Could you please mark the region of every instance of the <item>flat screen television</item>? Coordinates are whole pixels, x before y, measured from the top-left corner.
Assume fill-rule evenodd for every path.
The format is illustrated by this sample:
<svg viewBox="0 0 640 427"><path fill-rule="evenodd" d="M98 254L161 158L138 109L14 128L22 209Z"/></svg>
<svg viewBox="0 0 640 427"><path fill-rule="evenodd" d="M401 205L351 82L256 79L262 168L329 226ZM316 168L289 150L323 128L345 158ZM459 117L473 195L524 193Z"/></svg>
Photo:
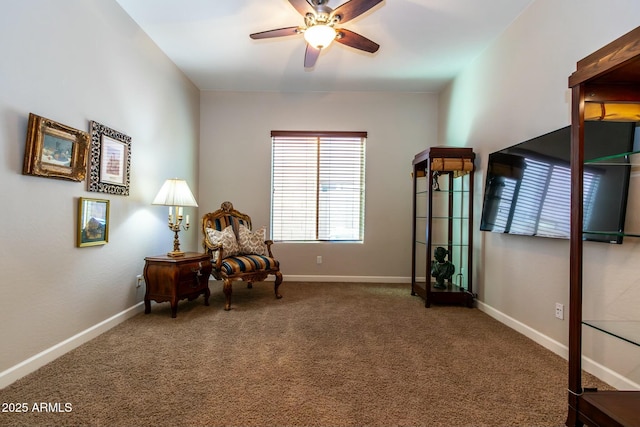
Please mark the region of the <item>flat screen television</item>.
<svg viewBox="0 0 640 427"><path fill-rule="evenodd" d="M570 147L571 141L570 126L560 129L490 154L488 161L480 230L509 234L566 239L570 238ZM597 163L586 163L584 173L584 240L622 244L622 236L612 232L622 232L624 227L631 166ZM623 152L632 152L634 147L635 123L607 122L591 122L585 122L585 138L584 145L585 161Z"/></svg>

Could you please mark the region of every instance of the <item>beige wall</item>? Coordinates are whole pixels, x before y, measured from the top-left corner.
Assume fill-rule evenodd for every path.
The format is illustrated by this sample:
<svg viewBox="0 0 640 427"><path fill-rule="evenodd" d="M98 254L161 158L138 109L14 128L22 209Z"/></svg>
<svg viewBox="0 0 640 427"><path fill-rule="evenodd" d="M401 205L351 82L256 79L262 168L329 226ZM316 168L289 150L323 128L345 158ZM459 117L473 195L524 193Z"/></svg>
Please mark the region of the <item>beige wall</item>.
<svg viewBox="0 0 640 427"><path fill-rule="evenodd" d="M640 24L640 3L634 0L617 0L608 2L576 0L536 0L512 25L509 29L441 94L439 140L451 145L469 141L479 154L476 200L477 224L480 216L487 158L489 153L570 124L570 93L567 87L568 76L573 72L577 61ZM481 307L520 330L533 336L543 337L542 342L566 354L568 331L567 321L554 318L555 302L561 302L568 308L569 242L564 240L499 235L479 231L476 241L478 290ZM638 275L639 241L627 238L621 246L585 242L585 318L594 317L613 319L632 316L639 321L640 291ZM606 338L603 334L585 330L584 355L640 385L640 347ZM617 381L616 375L588 361L586 366L613 381ZM635 177L631 193L631 204L636 203L640 186ZM629 211L628 222L638 216L637 211ZM620 379L619 387L631 384Z"/></svg>
<svg viewBox="0 0 640 427"><path fill-rule="evenodd" d="M199 123L199 92L159 50L113 0L28 0L0 2L0 178L2 184L2 207L0 211L0 343L0 387L12 378L10 368L133 306L142 300L144 288L135 289L135 276L142 273L145 256L162 253L172 248L172 236L164 223L167 213L163 208L149 205L165 178L176 176L185 177L197 192L197 162ZM86 182L76 182L21 175L28 117L30 112L87 131L91 119L132 136L131 193L128 197L86 191ZM76 210L78 197L108 198L111 202L110 239L106 246L75 248ZM197 233L192 230L183 234L183 249L198 249Z"/></svg>
<svg viewBox="0 0 640 427"><path fill-rule="evenodd" d="M200 201L201 211L217 209L223 201L230 200L238 210L251 214L255 226L269 225L270 195L271 130L300 130L367 131L365 233L363 244L333 243L280 243L272 248L280 261L285 279L336 276L340 280L406 280L410 276L411 256L411 160L416 153L435 143L437 132L437 95L424 93L269 93L203 92L201 96L201 114ZM321 265L316 264L317 255L324 257Z"/></svg>

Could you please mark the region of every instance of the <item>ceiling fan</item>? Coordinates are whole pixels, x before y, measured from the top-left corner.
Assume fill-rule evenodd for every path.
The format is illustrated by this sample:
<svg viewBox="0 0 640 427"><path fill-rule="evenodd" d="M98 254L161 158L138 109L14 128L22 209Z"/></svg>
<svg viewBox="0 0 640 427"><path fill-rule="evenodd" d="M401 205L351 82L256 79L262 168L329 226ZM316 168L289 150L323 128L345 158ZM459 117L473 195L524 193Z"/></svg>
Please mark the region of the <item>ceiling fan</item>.
<svg viewBox="0 0 640 427"><path fill-rule="evenodd" d="M327 6L328 0L288 0L291 4L304 18L304 26L289 27L254 33L249 36L253 39L261 39L303 34L307 44L305 54L304 67L309 68L314 66L321 50L329 46L333 40L345 45L364 51L372 53L376 52L380 46L367 38L349 30L336 27L357 17L384 0L350 0L334 9Z"/></svg>

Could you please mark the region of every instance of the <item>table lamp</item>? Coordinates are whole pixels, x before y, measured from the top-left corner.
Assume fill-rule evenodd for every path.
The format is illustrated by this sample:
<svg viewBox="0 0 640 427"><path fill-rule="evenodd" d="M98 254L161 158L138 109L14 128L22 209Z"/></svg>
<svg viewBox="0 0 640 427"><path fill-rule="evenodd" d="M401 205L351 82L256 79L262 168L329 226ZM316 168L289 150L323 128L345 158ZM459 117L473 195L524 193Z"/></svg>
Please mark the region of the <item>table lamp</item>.
<svg viewBox="0 0 640 427"><path fill-rule="evenodd" d="M175 233L174 238L174 246L173 251L166 253L170 257L179 257L184 256L184 252L180 251L179 233L181 229L188 230L189 226L189 214L185 218L185 225L182 225L183 219L183 207L199 207L186 181L182 179L173 178L175 179L167 179L151 204L169 206L168 223L169 229Z"/></svg>

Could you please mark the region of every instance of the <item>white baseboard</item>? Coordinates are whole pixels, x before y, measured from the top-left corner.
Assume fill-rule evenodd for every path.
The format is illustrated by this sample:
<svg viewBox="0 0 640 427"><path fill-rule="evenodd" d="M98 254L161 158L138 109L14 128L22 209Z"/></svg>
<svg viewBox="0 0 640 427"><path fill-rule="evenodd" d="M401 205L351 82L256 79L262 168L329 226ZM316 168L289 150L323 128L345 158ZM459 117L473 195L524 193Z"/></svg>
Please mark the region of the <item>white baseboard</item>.
<svg viewBox="0 0 640 427"><path fill-rule="evenodd" d="M143 311L145 303L141 302L67 339L39 353L0 373L0 389L4 388L19 379L47 364L77 347L87 342L126 320Z"/></svg>
<svg viewBox="0 0 640 427"><path fill-rule="evenodd" d="M519 321L511 317L480 301L476 301L477 308L500 322L522 334L539 344L565 359L568 359L568 347L565 345L547 336Z"/></svg>
<svg viewBox="0 0 640 427"><path fill-rule="evenodd" d="M568 347L513 318L480 301L476 301L478 309L511 328L515 330L563 358L568 361ZM582 369L619 390L636 390L640 389L640 385L601 364L600 364L589 358L583 356L582 361Z"/></svg>
<svg viewBox="0 0 640 427"><path fill-rule="evenodd" d="M602 365L587 357L582 357L582 369L590 373L618 390L640 390L640 385L618 373Z"/></svg>
<svg viewBox="0 0 640 427"><path fill-rule="evenodd" d="M322 275L283 275L283 281L306 282L340 282L363 283L411 283L411 277L379 276L344 276Z"/></svg>

